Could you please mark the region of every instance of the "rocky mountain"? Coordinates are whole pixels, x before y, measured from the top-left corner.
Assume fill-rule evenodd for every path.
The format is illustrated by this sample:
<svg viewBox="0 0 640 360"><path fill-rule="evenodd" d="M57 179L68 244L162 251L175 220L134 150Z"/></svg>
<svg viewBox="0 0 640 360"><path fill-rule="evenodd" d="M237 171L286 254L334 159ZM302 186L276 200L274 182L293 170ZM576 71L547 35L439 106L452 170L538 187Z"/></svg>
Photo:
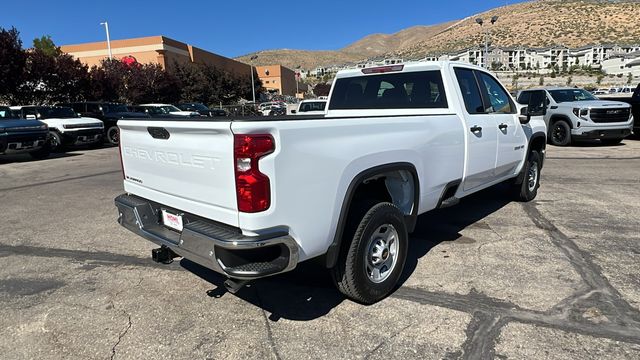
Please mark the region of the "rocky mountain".
<svg viewBox="0 0 640 360"><path fill-rule="evenodd" d="M256 65L279 63L291 68L300 67L310 69L320 65L325 66L342 64L382 56L397 56L407 59L418 59L430 54L446 53L484 44L484 30L474 21L478 16L487 20L493 16L499 16L496 25L489 25L491 34L492 44L498 46L514 46L541 47L553 45L561 45L576 47L593 44L616 43L623 44L640 43L640 1L634 0L538 0L501 7L454 22L425 26L415 26L393 34L376 34L370 35L342 49L332 51L284 50L267 50L239 57L239 61L248 61L250 56L257 54Z"/></svg>

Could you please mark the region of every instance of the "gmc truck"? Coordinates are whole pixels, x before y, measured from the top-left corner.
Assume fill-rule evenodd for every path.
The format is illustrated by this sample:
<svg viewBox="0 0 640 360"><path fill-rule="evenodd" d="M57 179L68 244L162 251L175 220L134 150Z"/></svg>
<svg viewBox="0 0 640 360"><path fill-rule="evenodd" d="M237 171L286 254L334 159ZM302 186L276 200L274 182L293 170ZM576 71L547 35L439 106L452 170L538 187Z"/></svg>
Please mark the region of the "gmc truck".
<svg viewBox="0 0 640 360"><path fill-rule="evenodd" d="M397 285L407 257L409 237L421 213L457 204L460 198L507 180L517 200L530 201L536 197L545 154L546 130L544 122L545 98L533 95L528 106L519 106L496 78L482 68L454 62L429 62L340 71L336 77L323 115L213 119L192 121L159 119L119 120L121 135L120 147L125 193L115 199L120 225L160 246L151 252L155 261L168 262L179 255L228 277L225 284L232 293L240 289L245 281L292 271L301 262L320 256L332 274L338 289L350 299L370 305L391 293Z"/></svg>
<svg viewBox="0 0 640 360"><path fill-rule="evenodd" d="M597 140L606 145L615 145L620 143L623 139L631 134L633 123L633 118L630 104L617 101L600 100L584 89L574 88L542 88L523 91L518 96L518 102L526 104L530 95L535 92L543 91L549 104L549 109L545 117L549 133L548 138L551 144L557 146L567 146L577 140Z"/></svg>

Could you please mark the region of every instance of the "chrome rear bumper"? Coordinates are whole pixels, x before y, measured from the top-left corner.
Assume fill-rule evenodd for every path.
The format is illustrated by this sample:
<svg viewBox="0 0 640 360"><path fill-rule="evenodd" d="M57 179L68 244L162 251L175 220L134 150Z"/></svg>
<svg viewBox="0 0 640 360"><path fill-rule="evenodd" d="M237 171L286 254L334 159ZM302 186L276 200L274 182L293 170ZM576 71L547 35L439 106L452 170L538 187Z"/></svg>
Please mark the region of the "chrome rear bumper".
<svg viewBox="0 0 640 360"><path fill-rule="evenodd" d="M159 245L164 246L181 256L229 277L238 279L249 280L277 274L292 270L296 267L299 256L299 249L297 243L288 233L281 230L266 231L262 236L244 236L239 229L189 214L133 195L124 194L115 198L115 204L119 211L118 222L125 228ZM167 228L162 224L161 215L162 208L183 215L184 229L180 232Z"/></svg>

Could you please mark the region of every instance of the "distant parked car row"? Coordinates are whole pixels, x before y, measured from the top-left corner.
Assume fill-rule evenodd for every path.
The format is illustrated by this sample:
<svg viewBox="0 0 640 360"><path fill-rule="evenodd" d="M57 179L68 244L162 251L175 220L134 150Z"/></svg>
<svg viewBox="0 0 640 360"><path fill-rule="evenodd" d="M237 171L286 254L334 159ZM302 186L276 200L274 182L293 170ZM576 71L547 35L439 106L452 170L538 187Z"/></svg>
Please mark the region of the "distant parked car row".
<svg viewBox="0 0 640 360"><path fill-rule="evenodd" d="M103 141L113 145L119 145L119 129L117 125L118 120L155 117L164 118L193 118L227 116L226 111L219 109L210 109L199 103L183 103L176 106L169 104L145 104L128 106L124 104L109 102L75 102L55 104L57 106L0 106L0 154L19 153L28 153L37 158L47 157L51 151L61 151L67 148L79 146L99 147Z"/></svg>

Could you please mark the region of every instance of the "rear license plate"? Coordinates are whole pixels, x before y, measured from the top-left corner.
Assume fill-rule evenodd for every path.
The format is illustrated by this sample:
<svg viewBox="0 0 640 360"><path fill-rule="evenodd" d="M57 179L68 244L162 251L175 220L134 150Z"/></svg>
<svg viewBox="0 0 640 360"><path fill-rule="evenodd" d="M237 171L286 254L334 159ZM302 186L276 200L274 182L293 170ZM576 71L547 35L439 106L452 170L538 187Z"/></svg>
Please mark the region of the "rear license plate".
<svg viewBox="0 0 640 360"><path fill-rule="evenodd" d="M168 211L163 209L162 214L163 224L168 227L175 230L180 231L184 230L183 229L183 223L182 216L169 212Z"/></svg>

